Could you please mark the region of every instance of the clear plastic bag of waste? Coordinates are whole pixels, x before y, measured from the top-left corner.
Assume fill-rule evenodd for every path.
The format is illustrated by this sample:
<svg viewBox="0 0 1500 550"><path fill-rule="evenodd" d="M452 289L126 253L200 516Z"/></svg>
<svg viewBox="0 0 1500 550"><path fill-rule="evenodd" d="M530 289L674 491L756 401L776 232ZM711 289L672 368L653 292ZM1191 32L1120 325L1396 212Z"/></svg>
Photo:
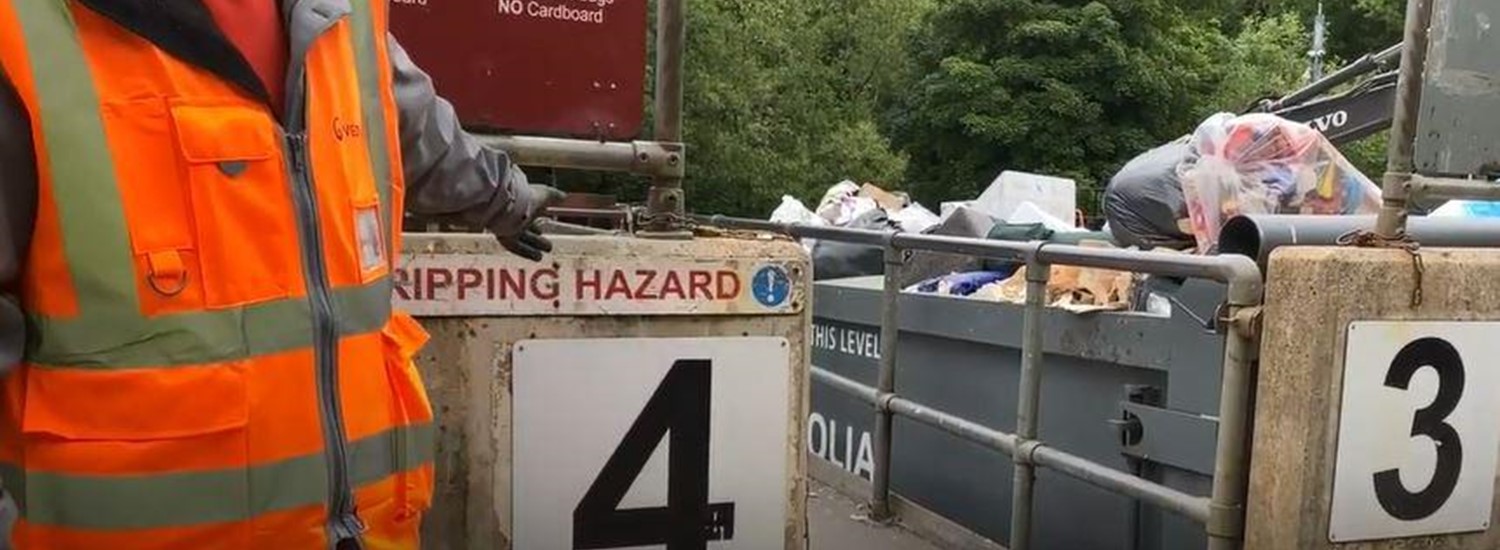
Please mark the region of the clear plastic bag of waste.
<svg viewBox="0 0 1500 550"><path fill-rule="evenodd" d="M1360 215L1378 212L1381 199L1379 188L1358 170L1321 134L1306 124L1293 122L1270 114L1231 115L1221 114L1209 118L1199 126L1189 142L1191 152L1178 168L1193 233L1201 253L1213 253L1222 224L1236 214L1252 214Z"/></svg>

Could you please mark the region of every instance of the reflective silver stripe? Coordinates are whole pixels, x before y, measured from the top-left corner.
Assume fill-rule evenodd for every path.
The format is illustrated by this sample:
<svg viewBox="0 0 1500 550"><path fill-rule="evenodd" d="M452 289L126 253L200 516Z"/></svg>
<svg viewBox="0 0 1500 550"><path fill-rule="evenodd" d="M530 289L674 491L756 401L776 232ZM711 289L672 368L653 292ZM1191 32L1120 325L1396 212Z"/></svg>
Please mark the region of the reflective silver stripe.
<svg viewBox="0 0 1500 550"><path fill-rule="evenodd" d="M385 29L377 29L372 5L367 2L354 2L350 20L353 26L355 55L361 93L361 104L366 131L365 136L373 175L380 202L383 237L386 241L388 251L386 257L389 262L400 251L392 250L393 220L391 212L395 155L391 155L388 141L386 113L382 99L388 90L383 89L380 77L383 71L389 71L389 62L381 62L388 57L378 50L381 43L376 33L383 33Z"/></svg>
<svg viewBox="0 0 1500 550"><path fill-rule="evenodd" d="M67 2L52 0L25 0L10 2L19 19L33 73L42 142L35 146L45 151L62 233L63 249L82 315L99 316L105 332L98 337L124 342L145 333L131 324L140 309L128 230L93 79Z"/></svg>
<svg viewBox="0 0 1500 550"><path fill-rule="evenodd" d="M15 496L23 518L34 524L67 528L107 530L160 528L247 520L263 514L323 503L327 482L324 454L320 452L254 467L197 472L134 476L65 474L34 471L24 473L17 465L0 463L0 481ZM365 486L433 462L436 430L431 423L393 429L352 443L349 448L351 482L357 486Z"/></svg>
<svg viewBox="0 0 1500 550"><path fill-rule="evenodd" d="M27 361L44 366L115 368L181 366L234 360L313 346L312 309L304 296L235 308L148 317L142 316L127 222L99 107L99 97L67 2L49 0L12 2L20 21L32 67L47 67L34 73L43 150L68 152L47 155L63 236L63 250L79 305L78 315L65 318L30 315L37 335L27 353ZM388 277L365 286L332 291L339 337L378 331L389 316L391 283ZM391 182L383 112L379 104L378 74L364 69L377 63L361 55L361 92L366 120L372 165L383 208L389 209ZM355 34L356 50L372 54L375 42L368 4L357 2L365 22ZM390 240L389 212L383 212L384 239Z"/></svg>
<svg viewBox="0 0 1500 550"><path fill-rule="evenodd" d="M310 306L304 296L233 309L170 315L136 321L140 334L126 341L100 336L118 328L110 326L112 319L91 316L71 319L57 319L32 315L30 320L40 336L28 352L27 361L42 367L55 366L106 369L118 369L187 366L244 359L310 347L313 340ZM338 289L332 292L334 306L339 313L337 326L339 338L366 334L383 328L391 310L392 279L385 277L364 286Z"/></svg>

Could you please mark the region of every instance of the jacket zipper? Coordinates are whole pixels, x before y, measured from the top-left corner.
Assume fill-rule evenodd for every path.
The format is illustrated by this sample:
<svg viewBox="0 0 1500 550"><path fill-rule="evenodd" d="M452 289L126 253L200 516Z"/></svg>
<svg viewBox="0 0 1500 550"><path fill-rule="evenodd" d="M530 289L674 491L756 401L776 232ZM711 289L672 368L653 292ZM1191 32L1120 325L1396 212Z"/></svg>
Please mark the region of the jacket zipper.
<svg viewBox="0 0 1500 550"><path fill-rule="evenodd" d="M308 142L305 132L287 133L286 142L291 160L294 180L294 195L303 243L304 260L307 264L308 292L312 307L314 331L314 349L325 450L329 471L329 497L328 524L330 547L346 540L356 540L366 528L356 514L348 468L348 454L338 386L337 326L330 296L322 239L317 213L313 177L308 165Z"/></svg>

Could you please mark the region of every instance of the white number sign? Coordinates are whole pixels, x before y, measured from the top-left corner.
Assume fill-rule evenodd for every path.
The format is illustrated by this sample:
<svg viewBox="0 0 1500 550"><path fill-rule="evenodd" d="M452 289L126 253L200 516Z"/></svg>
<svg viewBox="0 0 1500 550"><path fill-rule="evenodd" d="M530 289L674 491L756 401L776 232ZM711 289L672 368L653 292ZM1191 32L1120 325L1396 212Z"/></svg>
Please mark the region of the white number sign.
<svg viewBox="0 0 1500 550"><path fill-rule="evenodd" d="M1500 322L1355 322L1348 329L1329 540L1339 542L1407 537L1486 530L1491 520L1500 429Z"/></svg>
<svg viewBox="0 0 1500 550"><path fill-rule="evenodd" d="M790 477L788 466L788 425L792 423L787 340L774 338L539 340L517 343L514 356L514 547L518 550L649 548L677 550L782 548Z"/></svg>

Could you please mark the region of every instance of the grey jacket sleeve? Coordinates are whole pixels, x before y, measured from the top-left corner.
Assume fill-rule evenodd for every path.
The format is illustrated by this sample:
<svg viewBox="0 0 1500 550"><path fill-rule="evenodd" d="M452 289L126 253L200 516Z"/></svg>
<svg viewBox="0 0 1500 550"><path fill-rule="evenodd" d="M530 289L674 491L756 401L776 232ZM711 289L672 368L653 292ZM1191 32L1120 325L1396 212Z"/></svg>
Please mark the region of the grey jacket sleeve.
<svg viewBox="0 0 1500 550"><path fill-rule="evenodd" d="M437 95L430 77L417 66L393 36L388 36L389 54L393 68L393 82L399 113L400 144L404 167L407 211L421 215L450 217L477 228L486 228L500 236L517 235L528 224L532 200L526 176L503 152L485 147L463 130L452 105Z"/></svg>
<svg viewBox="0 0 1500 550"><path fill-rule="evenodd" d="M38 185L29 117L7 78L0 72L0 375L8 372L16 366L23 354L26 340L25 319L18 299L22 264L27 254L35 219Z"/></svg>

